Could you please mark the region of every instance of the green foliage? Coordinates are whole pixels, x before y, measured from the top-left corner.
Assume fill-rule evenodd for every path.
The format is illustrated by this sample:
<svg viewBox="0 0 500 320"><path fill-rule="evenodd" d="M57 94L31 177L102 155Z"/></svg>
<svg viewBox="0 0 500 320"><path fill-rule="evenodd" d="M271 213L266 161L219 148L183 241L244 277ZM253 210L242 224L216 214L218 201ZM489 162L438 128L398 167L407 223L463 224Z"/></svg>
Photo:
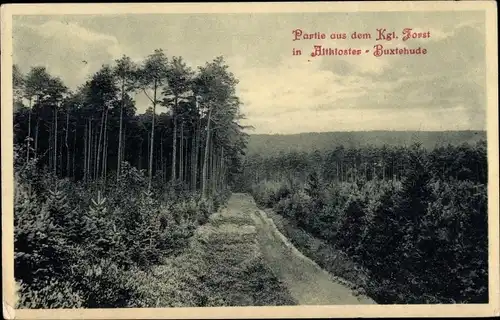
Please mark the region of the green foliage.
<svg viewBox="0 0 500 320"><path fill-rule="evenodd" d="M147 273L141 273L137 275L136 280L139 285L139 297L134 301L134 306L175 307L247 306L276 305L291 305L296 304L283 285L268 268L263 260L257 241L254 221L243 215L225 215L223 211L211 217L209 223L197 229L187 248L179 255L167 258L161 266L157 266Z"/></svg>
<svg viewBox="0 0 500 320"><path fill-rule="evenodd" d="M425 150L418 144L398 150L398 159L404 159L404 170L396 170L393 176L390 169L371 177L365 170L358 170L357 176L351 177L337 170L336 160L342 159L343 167L358 154L367 162L351 162L353 169L371 165L366 150L347 150L339 148L326 157L333 161L321 161L318 153L307 155L290 154L275 158L255 158L246 166L254 170L253 174L267 180L254 183L252 191L257 203L262 206L270 207L288 222L284 228L288 236L302 251L331 272L354 279L346 266L350 266L348 260L365 270L366 282L355 281L367 294L380 303L483 303L488 301L487 187L483 173L487 171L484 145L480 143L472 146L463 145L444 149ZM304 177L299 188L289 188L291 175ZM303 165L293 165L282 171L276 163L288 163L292 159L299 159ZM396 151L388 148L370 149L374 155L382 155ZM337 264L327 257L338 257L337 251L349 258ZM330 177L321 186L316 172L324 172L323 178ZM329 267L328 261L332 261L337 267ZM266 171L274 165L275 171ZM315 244L321 241L324 245Z"/></svg>
<svg viewBox="0 0 500 320"><path fill-rule="evenodd" d="M140 297L140 290L136 282L136 274L147 272L154 265L161 264L164 258L181 254L188 245L196 227L207 222L210 214L204 201L200 201L196 195L178 197L166 202L161 202L162 197L152 192L136 192L146 178L135 169L124 164L123 173L118 182L122 188L106 187L106 195L91 185L80 185L48 175L40 179L47 190L41 194L34 192L34 184L24 179L25 175L15 175L15 277L19 284L19 308L125 307L133 305ZM217 194L221 206L228 197L228 193Z"/></svg>
<svg viewBox="0 0 500 320"><path fill-rule="evenodd" d="M137 295L137 291L136 284L131 281L134 270L128 271L121 267L110 258L103 258L92 264L85 264L78 267L75 281L75 285L83 292L84 299L84 306L88 308L106 308L127 307L132 299Z"/></svg>
<svg viewBox="0 0 500 320"><path fill-rule="evenodd" d="M41 308L45 309L52 308L79 308L83 307L84 299L81 292L75 292L74 286L70 283L63 280L62 281L53 279L44 281L41 283L37 283L36 288L32 286L22 283L19 285L18 294L20 298L18 305L22 308L32 309Z"/></svg>
<svg viewBox="0 0 500 320"><path fill-rule="evenodd" d="M308 180L304 189L308 196L314 198L318 198L320 193L321 187L317 171L313 171L308 175Z"/></svg>
<svg viewBox="0 0 500 320"><path fill-rule="evenodd" d="M38 171L48 170L58 177L67 177L73 180L89 182L99 180L102 186L111 176L118 180L122 171L121 164L127 161L139 171L147 169L148 175L147 183L152 184L153 176L161 189L170 180L179 193L189 190L194 192L202 187L202 165L205 157L218 164L208 169L208 177L217 177L217 192L211 192L211 198L221 189L232 183L235 173L239 171L247 136L239 122L243 116L240 112L241 103L236 94L237 79L230 71L223 58L218 57L193 71L181 57L168 57L163 49L157 49L137 65L129 56L124 56L114 61L112 65L103 65L73 92L69 92L61 79L51 76L44 67L34 67L26 74L22 74L17 66L13 66L14 102L14 143L24 149L15 164L21 166L35 156L39 160L34 165ZM139 91L147 96L151 105L144 114L136 114L134 94ZM210 154L204 155L201 147L207 143L207 129L212 134L209 142ZM177 170L179 177L172 179L169 174ZM161 106L160 115L152 110ZM211 122L207 120L211 109ZM176 145L174 141L183 140Z"/></svg>
<svg viewBox="0 0 500 320"><path fill-rule="evenodd" d="M15 278L21 283L19 305L23 307L101 307L126 306L138 300L138 288L130 280L134 274L144 275L154 265L162 263L165 258L180 255L188 246L196 228L208 221L210 214L224 206L230 195L229 186L239 168L246 141L240 125L240 101L236 95L237 80L229 70L223 58L219 57L194 71L179 57L168 58L162 49L157 49L137 66L127 55L114 61L114 66L104 65L74 92L69 92L61 79L51 76L44 67L34 67L24 76L15 65L13 70L14 98L14 160L16 195L14 200L15 222ZM149 98L152 106L143 114L136 114L134 95L139 90ZM167 108L166 112L156 115L156 106ZM174 165L177 151L179 166ZM65 303L60 296L69 298ZM205 145L208 152L201 152ZM176 147L172 141L180 141ZM201 163L209 164L202 169Z"/></svg>

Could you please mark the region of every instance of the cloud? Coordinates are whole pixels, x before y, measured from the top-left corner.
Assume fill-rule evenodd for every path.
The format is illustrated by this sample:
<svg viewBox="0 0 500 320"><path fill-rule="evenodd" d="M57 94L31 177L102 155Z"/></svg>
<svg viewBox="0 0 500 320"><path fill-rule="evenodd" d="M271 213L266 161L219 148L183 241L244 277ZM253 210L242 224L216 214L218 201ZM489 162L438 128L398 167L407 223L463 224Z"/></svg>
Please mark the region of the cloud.
<svg viewBox="0 0 500 320"><path fill-rule="evenodd" d="M423 113L428 113L430 109L438 109L448 112L448 116L458 122L468 122L471 127L478 128L483 128L485 124L485 85L484 30L473 22L461 24L452 29L441 31L434 29L430 30L432 35L439 34L431 42L421 41L409 41L405 43L408 47L423 46L428 49L428 54L424 56L388 56L383 66L370 71L363 68L363 64L378 61L372 56L372 61L366 60L359 64L357 57L350 57L350 61L338 59L324 59L321 68L344 78L345 85L362 94L342 100L342 105L354 105L362 112L372 109L388 109L395 108L403 110L418 110ZM324 110L329 109L330 104L317 106L316 110ZM461 113L452 113L460 105Z"/></svg>
<svg viewBox="0 0 500 320"><path fill-rule="evenodd" d="M54 38L60 41L64 40L66 45L71 47L76 50L85 51L83 50L95 47L103 47L111 56L117 56L120 49L116 38L108 35L96 33L88 30L75 23L56 21L49 21L39 26L28 26L44 38L49 39Z"/></svg>
<svg viewBox="0 0 500 320"><path fill-rule="evenodd" d="M380 130L386 128L405 130L432 130L476 128L483 129L485 125L485 100L484 32L472 23L464 23L451 30L430 29L434 37L432 41L383 42L385 47L413 47L424 46L428 49L428 54L423 56L387 56L378 58L369 53L359 56L325 56L317 58L290 56L274 67L262 69L246 68L243 57L238 60L236 74L241 77L241 92L248 120L260 132L291 132L341 130ZM475 46L469 43L476 38Z"/></svg>
<svg viewBox="0 0 500 320"><path fill-rule="evenodd" d="M336 101L361 95L353 89L352 84L346 85L341 82L346 79L327 71L319 69L320 61L299 57L289 57L273 68L247 68L242 64L237 63L233 60L234 72L240 80L239 91L244 107L243 112L250 118L256 118L284 116L288 113L298 110L305 112L311 111L318 106L327 104L335 106Z"/></svg>
<svg viewBox="0 0 500 320"><path fill-rule="evenodd" d="M139 62L156 48L164 48L168 55L182 55L192 67L201 65L219 55L224 55L231 70L240 81L236 91L244 104L242 111L247 117L246 123L254 126L258 132L287 132L371 129L409 129L420 126L438 130L441 126L483 129L485 120L485 40L484 17L479 13L414 13L410 15L377 12L373 13L339 14L332 18L332 13L267 15L137 15L108 17L104 16L84 17L46 17L38 19L28 17L14 21L14 59L25 73L30 66L43 65L53 74L59 76L71 87L81 84L104 63L110 63L124 53ZM391 22L385 27L393 29L399 34L404 27L412 27L416 31L431 31L431 39L383 42L360 40L291 41L291 30L299 27L305 30L329 32L375 31L384 20ZM371 51L377 42L387 47L426 47L428 54L421 56L390 56L374 57ZM313 46L319 44L332 48L358 48L364 51L361 56L310 56ZM150 103L139 93L136 98L138 111L143 112ZM302 49L303 56L291 56L292 48Z"/></svg>
<svg viewBox="0 0 500 320"><path fill-rule="evenodd" d="M428 130L432 131L449 130L471 130L471 125L468 110L462 105L458 105L448 110L438 109L417 109L407 110L394 108L386 109L367 109L361 110L354 108L344 108L311 112L298 111L285 114L278 118L262 117L257 117L245 122L254 126L255 130L251 133L270 134L278 133L289 134L300 132L354 131L361 130Z"/></svg>
<svg viewBox="0 0 500 320"><path fill-rule="evenodd" d="M84 82L86 78L99 69L104 64L109 63L118 58L124 51L117 39L113 36L99 33L86 29L75 23L51 20L39 25L34 25L27 23L14 24L14 62L18 64L23 71L27 72L29 67L38 65L45 66L51 74L61 77L67 85L73 89Z"/></svg>

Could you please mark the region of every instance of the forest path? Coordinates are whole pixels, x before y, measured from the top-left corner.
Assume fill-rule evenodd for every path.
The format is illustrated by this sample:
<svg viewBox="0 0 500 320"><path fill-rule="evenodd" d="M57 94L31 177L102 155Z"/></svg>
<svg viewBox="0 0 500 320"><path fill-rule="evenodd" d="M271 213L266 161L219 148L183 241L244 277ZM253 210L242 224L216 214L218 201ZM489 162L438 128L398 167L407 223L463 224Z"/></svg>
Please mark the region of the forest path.
<svg viewBox="0 0 500 320"><path fill-rule="evenodd" d="M233 194L228 202L226 214L237 213L251 216L255 223L260 245L264 258L277 277L285 283L290 293L300 305L328 305L351 304L376 304L369 298L361 296L355 296L351 289L335 281L332 276L295 248L284 235L279 232L271 218L264 212L258 209L252 197L246 194Z"/></svg>

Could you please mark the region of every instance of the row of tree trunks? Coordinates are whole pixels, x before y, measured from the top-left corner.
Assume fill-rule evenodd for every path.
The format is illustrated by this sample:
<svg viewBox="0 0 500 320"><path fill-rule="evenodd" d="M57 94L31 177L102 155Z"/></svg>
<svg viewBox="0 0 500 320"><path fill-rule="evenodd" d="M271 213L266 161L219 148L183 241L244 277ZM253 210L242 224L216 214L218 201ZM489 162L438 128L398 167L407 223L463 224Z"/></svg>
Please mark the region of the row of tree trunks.
<svg viewBox="0 0 500 320"><path fill-rule="evenodd" d="M116 61L116 67L104 66L76 92L70 92L59 77L51 77L43 67L33 69L25 76L18 74L14 93L18 92L15 104L21 112L15 114L24 122L15 130L23 133L17 140L28 148L21 157L27 161L43 152L38 163L58 176L83 179L87 182L98 181L105 183L110 169L115 171L118 183L126 155L138 159L137 166L148 170L148 187L150 191L154 172L162 173L158 176L166 183L169 175L167 170L171 169L170 181L192 191L199 191L205 198L221 187L222 161L221 149L226 140L219 140L219 129L223 138L228 133L222 123L228 125L227 119L237 118L231 112L230 102L234 93L235 80L221 57L199 68L198 74L182 62L182 57L174 57L170 62L160 48L142 62L142 66L137 66L126 56ZM135 115L135 100L130 96L141 89L152 103L145 115ZM173 112L173 131L164 128L172 119L169 114L156 115L156 108L158 104ZM128 124L133 128L128 138L125 131ZM199 97L205 102L201 108ZM159 133L161 141L154 141ZM132 145L127 152L126 143ZM172 145L166 146L172 137ZM137 158L136 149L141 149ZM33 122L36 116L36 128ZM40 133L40 147L38 139ZM18 139L25 138L25 142Z"/></svg>
<svg viewBox="0 0 500 320"><path fill-rule="evenodd" d="M201 127L199 119L194 123L190 137L185 136L184 122L179 127L179 142L171 152L178 155L179 159L171 157L177 167L176 176L183 185L187 183L192 191L197 191L199 167L202 169L201 184L202 194L206 197L212 194L214 190L218 189L222 183L218 175L222 172L222 165L220 157L212 144L213 131L211 118L212 111L208 110L205 141L204 154L200 157ZM108 150L109 140L108 127L108 109L104 106L98 125L94 126L94 119L88 119L83 129L83 172L84 180L88 182L102 178L107 180ZM75 155L77 140L76 123L73 132L71 132L70 118L71 114L70 109L66 110L65 128L63 138L63 144L59 146L58 109L53 108L53 120L50 126L50 137L48 141L52 141L50 160L53 170L56 174L60 173L66 176L75 176L76 158L71 156L70 137L72 138L72 150ZM121 163L124 159L125 149L125 128L122 124L123 110L120 110L120 121L119 148L117 156ZM151 135L148 141L149 157L149 176L152 177L153 150L151 146L154 145L154 118L151 124ZM159 157L157 167L163 171L167 164L165 163L163 138L159 146ZM39 120L37 120L35 135L35 153L38 148L38 134ZM65 151L65 157L57 155L60 148ZM29 144L31 133L30 129L28 139ZM139 159L139 166L143 160ZM27 153L28 160L31 154Z"/></svg>

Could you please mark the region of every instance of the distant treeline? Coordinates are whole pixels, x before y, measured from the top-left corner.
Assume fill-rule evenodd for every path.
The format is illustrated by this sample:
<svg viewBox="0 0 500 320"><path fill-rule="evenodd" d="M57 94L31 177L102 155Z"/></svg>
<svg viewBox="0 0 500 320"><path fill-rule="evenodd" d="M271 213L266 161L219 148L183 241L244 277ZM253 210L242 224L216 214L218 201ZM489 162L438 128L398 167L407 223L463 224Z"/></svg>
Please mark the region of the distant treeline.
<svg viewBox="0 0 500 320"><path fill-rule="evenodd" d="M278 135L254 134L250 135L247 148L247 154L255 154L266 155L292 151L307 152L318 150L332 149L340 145L346 148L355 148L369 146L380 147L384 145L393 146L408 146L418 142L426 149L432 149L437 146L458 145L465 143L472 144L486 139L486 131L357 131L355 132L334 132L312 133L304 133L288 135Z"/></svg>
<svg viewBox="0 0 500 320"><path fill-rule="evenodd" d="M488 301L488 270L487 149L485 140L472 144L448 145L429 150L416 143L408 147L391 146L350 148L341 146L314 152L287 152L276 156L258 155L247 157L239 183L242 190L251 190L258 204L273 209L288 226L287 236L307 255L335 275L353 282L378 303L386 304L397 303L484 303ZM315 246L312 237L325 244Z"/></svg>
<svg viewBox="0 0 500 320"><path fill-rule="evenodd" d="M399 181L403 179L409 171L413 170L408 148L399 146L385 146L379 147L369 146L357 148L347 148L341 145L334 148L311 152L301 152L295 151L277 154L251 154L245 158L243 174L241 174L238 182L242 188L249 188L249 184L258 182L262 180L297 180L304 182L310 173L314 172L326 181L343 182L372 181L376 179L386 181L390 180ZM447 181L451 179L458 180L470 180L483 184L487 183L487 146L485 140L481 140L473 145L465 143L455 146L450 145L438 147L430 151L422 148L422 154L427 158L430 174L437 179Z"/></svg>

